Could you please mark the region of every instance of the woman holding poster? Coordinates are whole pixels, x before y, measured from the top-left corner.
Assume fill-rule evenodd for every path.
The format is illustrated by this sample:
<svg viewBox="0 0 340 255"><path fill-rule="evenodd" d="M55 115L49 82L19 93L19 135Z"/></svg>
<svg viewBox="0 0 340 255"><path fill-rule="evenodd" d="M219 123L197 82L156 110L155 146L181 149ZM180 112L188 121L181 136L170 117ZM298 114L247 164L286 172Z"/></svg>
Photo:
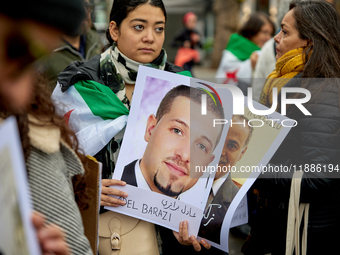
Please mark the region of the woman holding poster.
<svg viewBox="0 0 340 255"><path fill-rule="evenodd" d="M99 161L103 163L102 186L101 205L117 207L126 203L107 195L114 195L124 197L128 196L123 192L109 187L115 185L126 185L123 181L111 179L116 163L123 137L135 86L139 66L141 65L176 73L184 70L168 62L166 53L163 47L165 33L164 33L167 15L162 0L114 0L110 15L110 24L106 34L110 45L108 49L100 55L94 57L86 62L75 62L66 68L59 76L57 85L52 96L56 103L60 113L66 118L69 125L75 131L85 153L95 157ZM195 239L194 241L180 242L189 245L194 244L195 248L201 249L200 243ZM203 246L210 247L206 242L202 241Z"/></svg>
<svg viewBox="0 0 340 255"><path fill-rule="evenodd" d="M317 0L311 1L291 2L289 11L282 20L280 33L275 36L277 56L276 70L270 74L262 91L261 102L269 107L273 100L272 90L276 87L279 93L282 87L292 87L305 88L311 92L311 99L304 105L311 115L305 115L296 106L290 105L287 109L287 116L297 121L297 126L292 129L271 160L271 164L278 166L289 166L291 170L287 173L279 172L264 173L263 178L257 180L254 187L258 189L260 198L266 198L267 205L262 211L258 205L252 224L251 237L244 247L244 254L262 254L266 253L283 254L286 249L286 237L292 237L286 230L292 217L288 216L288 205L293 173L302 170L300 202L309 204L309 213L305 216L305 224L301 222L301 226L307 227L307 254L334 254L339 252L340 203L339 172L340 136L339 84L340 70L340 16L336 9L326 1ZM298 99L298 94L292 96Z"/></svg>

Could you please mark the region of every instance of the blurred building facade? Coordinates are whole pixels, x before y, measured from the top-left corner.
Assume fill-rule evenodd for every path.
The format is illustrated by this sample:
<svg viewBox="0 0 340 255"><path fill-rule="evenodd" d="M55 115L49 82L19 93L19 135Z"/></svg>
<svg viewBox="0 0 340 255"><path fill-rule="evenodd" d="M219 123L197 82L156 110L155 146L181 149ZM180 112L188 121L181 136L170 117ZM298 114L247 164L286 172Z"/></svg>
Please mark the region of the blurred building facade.
<svg viewBox="0 0 340 255"><path fill-rule="evenodd" d="M167 52L169 61L173 63L177 49L171 47L170 43L175 34L183 27L182 19L184 14L190 11L195 13L198 17L197 29L202 36L202 40L204 45L201 51L202 61L202 65L208 66L216 69L220 61L222 51L226 47L231 33L236 32L241 23L252 13L256 11L260 11L269 14L274 22L276 22L277 8L280 0L163 0L168 14L167 26L165 31L166 35L164 46ZM103 41L105 41L104 33L108 26L109 15L113 0L92 0L95 5L95 10L93 19L97 29L102 35ZM340 5L340 0L329 0L339 9Z"/></svg>

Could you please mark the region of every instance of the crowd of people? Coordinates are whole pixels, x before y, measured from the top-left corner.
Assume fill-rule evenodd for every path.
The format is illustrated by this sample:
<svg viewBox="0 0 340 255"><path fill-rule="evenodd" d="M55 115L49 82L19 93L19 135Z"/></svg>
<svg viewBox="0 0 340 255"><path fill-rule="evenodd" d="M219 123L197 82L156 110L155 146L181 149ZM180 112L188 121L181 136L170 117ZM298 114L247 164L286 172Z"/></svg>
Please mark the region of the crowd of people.
<svg viewBox="0 0 340 255"><path fill-rule="evenodd" d="M94 160L102 163L102 170L99 221L107 225L117 214L102 208L106 206L118 207L125 205L125 201L114 197L129 197L126 193L115 188L128 184L139 186L128 178L112 179L125 131L125 126L133 98L139 66L145 66L173 73L188 71L200 60L196 48L201 46L201 37L195 29L197 17L192 11L183 17L184 29L173 39L173 45L182 48L182 54L189 54L190 58L177 59L180 66L168 62L164 44L167 13L162 0L113 0L106 35L108 44L103 46L91 19L93 5L87 0L16 0L0 6L0 122L11 116L16 116L25 159L31 200L33 209L32 219L43 254L95 254L85 233L81 212L91 202L91 195L86 188L85 173L89 171L83 150L91 151ZM273 102L273 88L279 91L285 87L305 88L311 92L311 100L305 105L311 116L302 115L297 107L288 107L287 116L298 121L299 125L291 130L269 163L275 165L296 165L313 164L338 166L340 162L340 103L339 99L340 53L340 16L332 4L322 0L296 0L291 3L277 29L269 16L263 13L252 14L236 33L231 35L225 50L221 54L221 62L215 77L223 82L239 86L247 96L247 88L252 86L253 72L263 67L261 48L267 47L274 52L276 63L260 90L259 102L269 108ZM132 162L131 171L140 170L145 179L143 185L147 189L176 198L193 184L188 178L178 178L170 183L164 181L172 176L159 166L158 158L170 152L174 154L166 163L179 170L189 169L190 155L188 148L200 148L201 156L197 159L207 165L214 160L213 151L220 138L222 130L204 135L191 132L203 141L198 144L190 140L188 100L195 91L179 85L160 105L157 114L149 117L145 136L148 146L142 159ZM248 193L250 233L241 251L245 254L286 254L289 201L293 173L268 173L257 179ZM307 254L334 254L338 247L340 220L340 197L339 180L324 173L306 172L302 174L300 203L309 203L309 219L304 222L307 228ZM205 240L188 235L188 222L182 221L177 232L146 221L144 226L153 237L147 254L172 254L179 252L205 254L227 254ZM234 165L244 156L253 131L251 127L231 127L228 132L220 161L220 165ZM227 201L226 206L215 213L223 218L229 205L240 187L229 176L217 172L212 189L215 198L209 198L206 208L217 199ZM72 118L70 104L77 101L82 90L86 88L87 104L77 106L83 110L97 108L96 116L110 122L115 132L81 118ZM99 143L85 137L91 128L96 132L93 137L108 131L110 140ZM99 254L111 254L111 246L119 237L112 235L110 244L99 241ZM208 109L214 117L223 118L223 109L208 101ZM212 241L215 231L202 228L198 235ZM79 133L87 139L86 148L80 147ZM232 116L237 121L247 120L244 116ZM177 126L170 129L168 123L175 121ZM169 130L169 136L163 135L163 130ZM291 98L298 98L299 94L292 94ZM216 236L215 244L221 242ZM103 225L99 224L99 233Z"/></svg>

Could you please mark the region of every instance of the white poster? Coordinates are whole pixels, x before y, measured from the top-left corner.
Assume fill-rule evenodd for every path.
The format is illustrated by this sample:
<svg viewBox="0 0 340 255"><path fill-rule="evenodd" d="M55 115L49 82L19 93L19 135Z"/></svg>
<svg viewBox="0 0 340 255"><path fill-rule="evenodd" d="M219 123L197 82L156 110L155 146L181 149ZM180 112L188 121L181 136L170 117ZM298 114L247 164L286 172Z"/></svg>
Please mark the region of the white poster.
<svg viewBox="0 0 340 255"><path fill-rule="evenodd" d="M37 255L41 254L36 235L31 219L31 209L26 171L21 144L19 137L16 121L14 117L10 117L0 124L0 209L0 254L5 255L17 254L24 255L26 254Z"/></svg>
<svg viewBox="0 0 340 255"><path fill-rule="evenodd" d="M230 89L224 85L219 85L181 75L141 66L139 70L126 130L113 178L126 181L128 185L121 187L114 186L128 193L128 198L119 198L127 201L125 206L104 208L148 221L178 231L180 221L188 220L189 234L205 239L214 246L228 252L228 237L230 227L248 223L248 211L246 193L259 174L253 166L266 165L291 128L270 128L265 120L262 128L255 129L256 117L250 115L243 95L238 97L232 94L234 86ZM250 158L247 163L250 168L246 168L246 163L241 163L248 175L239 175L241 159ZM260 151L256 149L256 136L267 141ZM277 119L272 124L287 118L277 113L273 113L268 118ZM190 86L190 100L183 95ZM265 109L262 105L257 105L254 101L254 108ZM274 131L268 139L263 137Z"/></svg>

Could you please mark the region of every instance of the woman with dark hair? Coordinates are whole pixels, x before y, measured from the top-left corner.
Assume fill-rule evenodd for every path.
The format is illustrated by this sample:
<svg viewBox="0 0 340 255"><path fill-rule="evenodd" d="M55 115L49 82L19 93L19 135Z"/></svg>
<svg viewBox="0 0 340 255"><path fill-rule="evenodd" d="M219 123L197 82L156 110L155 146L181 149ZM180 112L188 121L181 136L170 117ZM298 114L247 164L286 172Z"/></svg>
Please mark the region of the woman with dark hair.
<svg viewBox="0 0 340 255"><path fill-rule="evenodd" d="M105 52L85 62L75 62L68 66L58 77L58 84L55 89L52 96L59 108L61 114L65 115L70 126L77 134L79 140L85 141L84 151L103 163L101 205L117 207L126 203L109 195L127 197L126 193L109 187L116 185L126 185L123 181L111 179L119 152L125 130L125 126L129 112L139 66L141 65L172 72L180 72L184 69L167 62L167 53L163 48L165 34L164 33L167 15L162 0L115 0L111 10L109 27L106 33L110 45ZM90 117L88 122L86 118L73 117L75 107L68 102L86 103L81 105L84 115ZM206 241L198 242L195 238L188 241L179 240L182 244L194 245L195 249L201 249L201 244L206 247L211 247ZM95 105L98 110L95 117L90 108ZM107 125L98 125L98 123L104 123L104 118ZM94 134L91 141L90 133ZM113 212L104 212L108 215ZM111 245L106 248L111 250ZM110 138L103 142L104 138ZM153 240L145 240L146 243ZM169 241L163 239L163 243ZM171 230L170 235L174 238ZM99 110L105 108L104 112ZM88 131L93 127L92 132ZM84 99L79 102L79 98Z"/></svg>
<svg viewBox="0 0 340 255"><path fill-rule="evenodd" d="M54 114L54 108L43 85L37 83L35 62L53 50L57 45L58 40L62 33L72 33L77 30L84 16L82 0L66 0L24 1L20 0L15 2L11 1L0 6L0 121L12 115L17 117L28 175L28 185L31 205L33 210L32 221L36 231L36 235L29 238L37 238L41 249L41 254L67 255L72 254L93 254L89 242L85 236L82 221L75 197L74 191L80 191L77 185L72 185L72 178L80 180L84 170L78 156L71 148L76 149L71 142L72 132L64 127L64 121ZM12 241L8 243L4 238L1 242L1 252L8 254L17 254L11 247ZM7 232L2 223L0 228L1 236L8 235L6 239L11 238L11 231ZM4 181L3 171L0 178ZM1 215L5 211L1 208ZM11 169L1 169L6 171ZM6 218L1 217L1 221Z"/></svg>
<svg viewBox="0 0 340 255"><path fill-rule="evenodd" d="M249 18L242 26L238 32L231 35L227 46L223 53L216 75L216 78L220 79L219 83L238 85L243 91L246 96L247 93L247 87L250 87L252 74L256 64L259 52L261 48L267 40L274 36L275 30L275 25L270 19L268 15L261 13L253 13Z"/></svg>
<svg viewBox="0 0 340 255"><path fill-rule="evenodd" d="M45 84L38 82L34 82L32 90L33 95L28 107L19 113L14 109L0 96L0 120L8 117L12 115L16 116L26 163L30 193L34 210L38 211L43 214L47 222L56 224L62 228L65 233L67 243L72 254L93 254L88 240L84 234L84 228L79 208L82 209L87 208L88 198L84 188L85 183L83 179L85 158L82 154L78 153L77 139L73 131L66 127L64 119L55 114L55 109Z"/></svg>
<svg viewBox="0 0 340 255"><path fill-rule="evenodd" d="M256 44L260 49L264 44L270 37L274 36L275 30L275 26L274 24L266 14L262 13L257 13L250 15L249 19L243 25L240 29L238 33L240 35L246 38Z"/></svg>
<svg viewBox="0 0 340 255"><path fill-rule="evenodd" d="M280 147L271 160L270 164L291 167L298 170L302 170L300 202L309 204L309 215L307 227L307 254L335 254L339 252L340 202L340 189L337 171L340 163L340 113L339 104L340 92L339 88L340 66L340 16L336 9L324 0L292 2L289 11L282 20L280 33L275 36L277 56L276 70L269 75L262 92L261 102L270 107L275 95L271 95L274 87L279 91L284 87L291 87L304 88L310 91L312 99L303 106L312 114L306 116L298 108L292 105L288 107L287 112L288 117L297 121L297 126L293 127ZM288 173L267 173L255 182L254 187L259 195L258 201L266 201L266 205L254 202L254 207L257 211L251 221L251 237L244 247L246 254L262 254L266 253L279 254L284 254L286 246L287 219L292 219L288 214L288 203L293 175L293 171ZM290 95L297 99L300 95ZM262 250L255 253L257 247Z"/></svg>

